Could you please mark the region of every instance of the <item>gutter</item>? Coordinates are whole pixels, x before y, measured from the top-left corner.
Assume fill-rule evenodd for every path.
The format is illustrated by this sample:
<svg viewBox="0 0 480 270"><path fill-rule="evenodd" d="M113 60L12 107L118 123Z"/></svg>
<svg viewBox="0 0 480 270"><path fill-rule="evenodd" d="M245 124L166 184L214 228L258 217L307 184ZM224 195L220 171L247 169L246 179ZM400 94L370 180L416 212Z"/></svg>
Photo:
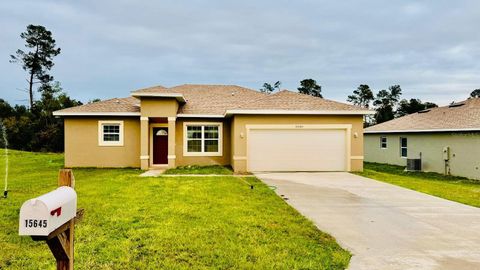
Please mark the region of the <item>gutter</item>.
<svg viewBox="0 0 480 270"><path fill-rule="evenodd" d="M338 111L332 110L243 110L227 110L224 117L227 117L235 114L254 115L366 115L375 114L375 111L363 110L354 111L342 110L336 110Z"/></svg>
<svg viewBox="0 0 480 270"><path fill-rule="evenodd" d="M425 133L444 132L456 132L475 131L479 131L480 133L480 128L463 128L459 129L429 129L409 130L393 130L373 131L364 131L364 134L373 134L392 133Z"/></svg>
<svg viewBox="0 0 480 270"><path fill-rule="evenodd" d="M52 116L141 116L140 112L70 112L54 111Z"/></svg>

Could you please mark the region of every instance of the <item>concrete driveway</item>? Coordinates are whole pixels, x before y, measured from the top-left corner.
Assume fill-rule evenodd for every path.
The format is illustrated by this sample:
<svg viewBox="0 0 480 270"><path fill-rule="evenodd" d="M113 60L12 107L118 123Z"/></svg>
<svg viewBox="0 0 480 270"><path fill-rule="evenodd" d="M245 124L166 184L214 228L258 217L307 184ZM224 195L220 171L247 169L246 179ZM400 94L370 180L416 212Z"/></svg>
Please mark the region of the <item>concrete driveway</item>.
<svg viewBox="0 0 480 270"><path fill-rule="evenodd" d="M276 192L288 198L287 202L312 221L323 231L327 232L336 238L339 244L353 253L349 269L480 269L480 209L457 203L385 183L347 173L264 173L255 175L268 184L277 187Z"/></svg>

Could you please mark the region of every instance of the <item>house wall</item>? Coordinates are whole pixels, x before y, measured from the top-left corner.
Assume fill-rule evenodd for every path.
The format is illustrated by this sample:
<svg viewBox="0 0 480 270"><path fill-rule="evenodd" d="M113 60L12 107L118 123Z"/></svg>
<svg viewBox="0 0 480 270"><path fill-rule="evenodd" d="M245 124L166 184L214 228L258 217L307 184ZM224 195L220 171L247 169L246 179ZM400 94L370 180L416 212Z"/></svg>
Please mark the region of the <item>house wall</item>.
<svg viewBox="0 0 480 270"><path fill-rule="evenodd" d="M363 115L351 116L321 115L317 116L313 115L234 115L232 122L232 166L235 171L241 172L247 170L247 139L246 125L264 125L285 124L289 125L300 124L322 125L339 124L352 124L351 134L350 165L352 171L359 171L363 170Z"/></svg>
<svg viewBox="0 0 480 270"><path fill-rule="evenodd" d="M177 118L176 127L176 136L175 140L176 144L175 148L176 150L176 166L197 165L229 165L231 157L230 150L230 123L229 119L225 119L197 118ZM223 134L222 139L223 147L222 156L183 156L184 144L184 122L199 122L203 123L214 122L223 122Z"/></svg>
<svg viewBox="0 0 480 270"><path fill-rule="evenodd" d="M443 157L443 149L446 145L450 147L450 173L453 175L466 177L474 179L480 179L480 132L474 133L430 133L414 134L410 133L398 134L365 134L365 161L406 166L406 158L400 158L400 137L406 137L408 146L408 158L420 158L421 153L423 171L445 173L445 163ZM381 149L380 144L380 136L387 136L387 149Z"/></svg>
<svg viewBox="0 0 480 270"><path fill-rule="evenodd" d="M152 98L148 97L141 97L141 116L148 117L176 117L178 109L178 102L173 98L160 98L156 97Z"/></svg>
<svg viewBox="0 0 480 270"><path fill-rule="evenodd" d="M65 125L65 167L140 167L140 162L139 158L140 154L140 122L138 117L128 117L124 118L114 117L103 117L99 118L85 117L66 117L64 121ZM124 146L99 146L98 139L98 121L119 120L124 121Z"/></svg>
<svg viewBox="0 0 480 270"><path fill-rule="evenodd" d="M266 115L262 116L246 115L237 115L230 118L222 119L200 118L176 118L174 130L175 152L175 166L196 165L227 165L231 164L235 171L240 172L247 170L246 153L247 146L246 125L261 124L313 124L317 125L326 124L351 124L351 157L350 162L351 170L358 171L363 169L363 121L362 116L304 116ZM142 141L140 138L141 130L139 117L65 117L65 167L140 167L141 159L140 145ZM183 156L184 142L184 122L223 122L223 149L222 156ZM124 146L98 146L98 122L106 120L124 120ZM147 101L147 109L141 111L151 117L167 117L175 109L176 103L171 104L167 101L167 108L161 108ZM148 132L148 125L143 140L147 147L145 155L149 155Z"/></svg>

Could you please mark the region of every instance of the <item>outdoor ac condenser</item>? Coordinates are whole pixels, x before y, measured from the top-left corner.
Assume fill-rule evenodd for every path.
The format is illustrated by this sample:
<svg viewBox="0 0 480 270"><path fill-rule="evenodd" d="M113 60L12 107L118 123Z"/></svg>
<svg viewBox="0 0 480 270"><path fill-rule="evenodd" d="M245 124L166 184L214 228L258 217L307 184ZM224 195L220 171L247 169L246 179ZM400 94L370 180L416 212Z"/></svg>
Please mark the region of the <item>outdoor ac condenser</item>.
<svg viewBox="0 0 480 270"><path fill-rule="evenodd" d="M421 159L407 159L407 165L406 170L409 171L421 171Z"/></svg>

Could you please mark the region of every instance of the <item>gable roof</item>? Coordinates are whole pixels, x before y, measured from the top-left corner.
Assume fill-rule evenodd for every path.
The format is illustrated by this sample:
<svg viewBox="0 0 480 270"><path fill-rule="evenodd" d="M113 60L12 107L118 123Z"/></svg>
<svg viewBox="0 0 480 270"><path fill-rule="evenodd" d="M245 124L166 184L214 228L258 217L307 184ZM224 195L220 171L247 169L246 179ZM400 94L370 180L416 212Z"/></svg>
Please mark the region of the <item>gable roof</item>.
<svg viewBox="0 0 480 270"><path fill-rule="evenodd" d="M170 97L176 98L178 102L182 103L186 103L186 101L182 93L179 93L166 88L160 85L152 87L141 89L134 91L130 92L133 97L161 97L172 98Z"/></svg>
<svg viewBox="0 0 480 270"><path fill-rule="evenodd" d="M474 98L442 107L428 109L417 113L415 113L391 120L365 129L364 133L390 133L413 132L435 132L458 131L480 131L480 98Z"/></svg>
<svg viewBox="0 0 480 270"><path fill-rule="evenodd" d="M180 103L178 117L193 117L198 116L222 117L234 114L353 114L365 114L370 112L363 108L338 102L284 90L273 94L267 94L254 90L234 85L211 85L185 84L169 88L158 86L132 91L132 98L113 99L60 110L53 114L58 115L89 115L93 115L101 113L118 113L135 113L139 115L140 109L139 100L133 97L175 97Z"/></svg>
<svg viewBox="0 0 480 270"><path fill-rule="evenodd" d="M155 93L160 92L167 89L166 87L159 85L155 86L146 88L139 89L134 91L132 91L132 93L136 93L140 94L145 93Z"/></svg>

